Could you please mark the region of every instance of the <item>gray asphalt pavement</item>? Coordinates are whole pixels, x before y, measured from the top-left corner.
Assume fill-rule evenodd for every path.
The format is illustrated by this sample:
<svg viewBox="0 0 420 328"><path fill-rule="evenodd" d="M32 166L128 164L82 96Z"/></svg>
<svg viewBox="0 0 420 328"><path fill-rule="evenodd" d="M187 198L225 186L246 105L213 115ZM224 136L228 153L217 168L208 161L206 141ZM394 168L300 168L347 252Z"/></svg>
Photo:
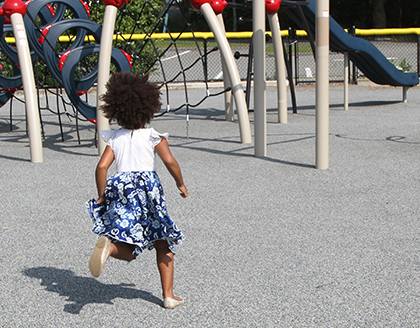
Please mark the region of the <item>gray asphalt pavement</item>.
<svg viewBox="0 0 420 328"><path fill-rule="evenodd" d="M420 177L420 88L409 89L407 103L402 103L402 89L368 85L350 86L350 109L343 111L343 86L333 84L330 89L330 167L326 170L315 170L315 86L299 86L297 90L298 114L289 113L289 124L277 124L276 90L270 87L267 92L267 127L268 153L266 158L255 158L253 145L240 144L238 123L224 121L223 96L213 97L190 111L188 127L183 110L156 119L152 124L157 131L170 133L171 150L180 163L190 195L187 199L181 199L169 174L159 161L158 169L166 194L169 213L186 236L175 257L175 294L185 298L186 305L172 310L165 310L162 306L160 282L153 251L147 251L129 264L111 258L98 280L89 275L88 262L96 241L84 203L96 195L94 171L98 158L94 142L94 125L80 121L81 145L77 141L75 122L63 117L65 141L61 141L57 117L44 111L44 163L31 164L23 106L16 101L13 110L13 132L9 131L9 106L0 109L0 161L2 169L0 215L0 327L348 327L420 327ZM183 97L183 91L171 91L174 101Z"/></svg>

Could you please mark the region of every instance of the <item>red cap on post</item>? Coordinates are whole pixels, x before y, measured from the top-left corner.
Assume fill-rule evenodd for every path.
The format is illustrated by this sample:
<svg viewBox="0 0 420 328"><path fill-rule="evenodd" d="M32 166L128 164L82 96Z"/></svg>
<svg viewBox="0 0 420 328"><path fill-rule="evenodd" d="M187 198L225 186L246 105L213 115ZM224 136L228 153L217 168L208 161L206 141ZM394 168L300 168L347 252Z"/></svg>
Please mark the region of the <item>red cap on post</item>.
<svg viewBox="0 0 420 328"><path fill-rule="evenodd" d="M130 1L120 0L102 0L103 4L106 6L111 5L119 9L121 9L127 1L127 3Z"/></svg>
<svg viewBox="0 0 420 328"><path fill-rule="evenodd" d="M24 2L20 0L6 0L3 4L2 8L0 8L0 16L4 16L8 19L10 19L11 15L16 13L20 13L23 17L25 15L26 11L26 6Z"/></svg>
<svg viewBox="0 0 420 328"><path fill-rule="evenodd" d="M227 6L227 2L224 0L211 0L210 4L212 8L216 15L221 14L226 6Z"/></svg>
<svg viewBox="0 0 420 328"><path fill-rule="evenodd" d="M265 0L266 12L268 15L272 15L276 14L279 10L280 8L281 0Z"/></svg>
<svg viewBox="0 0 420 328"><path fill-rule="evenodd" d="M210 3L211 0L190 0L190 2L193 8L197 10L200 10L201 6L205 3Z"/></svg>

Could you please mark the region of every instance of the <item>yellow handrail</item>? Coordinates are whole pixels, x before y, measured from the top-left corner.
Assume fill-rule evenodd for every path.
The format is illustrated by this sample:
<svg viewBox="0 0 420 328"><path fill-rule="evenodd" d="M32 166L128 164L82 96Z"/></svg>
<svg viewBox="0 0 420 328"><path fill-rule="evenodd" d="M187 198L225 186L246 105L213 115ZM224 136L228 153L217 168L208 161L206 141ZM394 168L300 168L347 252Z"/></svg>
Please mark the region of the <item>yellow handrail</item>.
<svg viewBox="0 0 420 328"><path fill-rule="evenodd" d="M214 39L214 34L211 32L186 32L182 33L154 33L150 35L144 34L115 34L113 39L122 41L127 39L134 40L142 40L146 38L155 39L190 39L194 38L199 39ZM356 29L355 30L356 35L361 36L388 35L420 35L420 28L400 28L378 29ZM227 39L248 39L252 37L253 32L249 31L245 32L226 32ZM59 36L59 42L70 42L75 36ZM296 30L296 36L308 36L305 30ZM16 43L14 37L6 37L6 42L10 44ZM282 37L288 36L290 31L282 29L281 33ZM85 42L94 41L93 36L85 36ZM267 31L266 33L271 36L271 32Z"/></svg>
<svg viewBox="0 0 420 328"><path fill-rule="evenodd" d="M388 29L355 29L356 35L366 36L379 35L400 35L415 34L420 35L420 28L390 28Z"/></svg>

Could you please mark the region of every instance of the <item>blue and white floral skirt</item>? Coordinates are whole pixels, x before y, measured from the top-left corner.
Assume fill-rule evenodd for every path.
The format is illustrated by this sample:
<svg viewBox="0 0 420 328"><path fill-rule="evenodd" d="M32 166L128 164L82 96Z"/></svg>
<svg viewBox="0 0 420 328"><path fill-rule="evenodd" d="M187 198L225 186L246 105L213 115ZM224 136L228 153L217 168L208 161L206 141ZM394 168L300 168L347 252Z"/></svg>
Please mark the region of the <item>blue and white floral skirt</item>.
<svg viewBox="0 0 420 328"><path fill-rule="evenodd" d="M170 249L174 254L174 245L179 244L185 238L174 222L172 221L167 212L165 199L162 187L157 173L153 171L145 171L141 172L120 172L109 178L105 190L106 203L98 205L94 199L88 201L86 204L88 212L94 224L92 231L100 236L107 236L114 242L123 242L135 245L134 255L140 254L145 248L149 249L153 249L156 240L167 240Z"/></svg>

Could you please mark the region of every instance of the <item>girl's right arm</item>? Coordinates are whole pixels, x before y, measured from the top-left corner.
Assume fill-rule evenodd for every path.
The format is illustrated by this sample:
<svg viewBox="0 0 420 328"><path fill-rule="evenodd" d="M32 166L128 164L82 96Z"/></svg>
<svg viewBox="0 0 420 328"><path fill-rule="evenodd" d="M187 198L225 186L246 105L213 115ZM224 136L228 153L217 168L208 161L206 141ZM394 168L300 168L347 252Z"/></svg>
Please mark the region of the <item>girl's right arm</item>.
<svg viewBox="0 0 420 328"><path fill-rule="evenodd" d="M98 194L97 204L101 204L105 202L105 198L104 194L106 185L107 177L107 172L114 160L114 154L110 146L107 146L98 164L97 165L95 175Z"/></svg>
<svg viewBox="0 0 420 328"><path fill-rule="evenodd" d="M178 163L171 153L170 151L168 142L165 138L161 138L162 140L157 146L156 144L155 150L158 155L162 160L168 170L174 179L178 188L181 193L180 195L184 198L188 196L188 190L184 184L182 175L181 170Z"/></svg>

